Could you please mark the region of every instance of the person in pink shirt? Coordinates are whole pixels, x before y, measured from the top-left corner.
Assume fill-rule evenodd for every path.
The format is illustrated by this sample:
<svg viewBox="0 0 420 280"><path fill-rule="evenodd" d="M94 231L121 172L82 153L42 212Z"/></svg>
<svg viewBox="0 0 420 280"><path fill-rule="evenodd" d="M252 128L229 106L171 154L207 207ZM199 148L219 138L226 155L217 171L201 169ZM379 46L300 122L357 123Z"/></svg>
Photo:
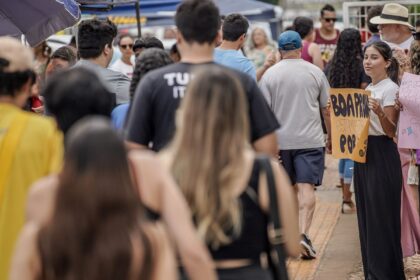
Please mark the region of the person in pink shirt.
<svg viewBox="0 0 420 280"><path fill-rule="evenodd" d="M297 17L293 22L293 29L299 34L302 39L302 51L301 58L317 66L322 70L324 69L324 64L321 56L321 52L320 48L318 44L314 43L314 25L312 19L305 17Z"/></svg>

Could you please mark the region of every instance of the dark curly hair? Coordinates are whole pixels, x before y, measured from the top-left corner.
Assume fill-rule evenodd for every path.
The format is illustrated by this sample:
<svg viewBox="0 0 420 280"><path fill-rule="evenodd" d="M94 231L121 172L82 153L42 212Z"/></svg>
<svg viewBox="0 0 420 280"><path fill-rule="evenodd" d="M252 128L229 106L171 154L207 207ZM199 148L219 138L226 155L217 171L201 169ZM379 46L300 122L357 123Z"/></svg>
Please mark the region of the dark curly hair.
<svg viewBox="0 0 420 280"><path fill-rule="evenodd" d="M361 82L360 78L363 70L363 54L361 44L361 37L359 32L357 29L347 28L340 34L334 55L330 63L327 67L327 76L332 88L359 88Z"/></svg>
<svg viewBox="0 0 420 280"><path fill-rule="evenodd" d="M133 101L134 96L137 86L146 73L150 71L167 65L173 63L169 55L166 51L159 48L150 48L145 50L141 53L139 57L137 57L131 82L130 87L130 97Z"/></svg>

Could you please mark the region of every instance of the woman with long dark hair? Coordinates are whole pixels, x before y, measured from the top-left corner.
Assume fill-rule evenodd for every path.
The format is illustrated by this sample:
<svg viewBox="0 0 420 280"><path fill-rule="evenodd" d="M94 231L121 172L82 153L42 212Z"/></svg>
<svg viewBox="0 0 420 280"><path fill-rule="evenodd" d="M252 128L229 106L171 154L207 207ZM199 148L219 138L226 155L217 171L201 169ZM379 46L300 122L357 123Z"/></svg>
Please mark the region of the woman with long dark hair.
<svg viewBox="0 0 420 280"><path fill-rule="evenodd" d="M230 71L222 70L218 67L207 66L199 71L190 85L177 116L177 129L173 142L160 156L171 170L190 206L199 235L206 243L215 261L219 279L261 279L259 280L272 279L270 273L260 265L260 257L265 251L267 245L266 240L268 201L267 185L264 176L259 176L263 171L249 142L249 129L246 96L240 83ZM280 214L283 224L286 253L296 257L300 252L296 198L286 174L278 163L272 162L280 208Z"/></svg>
<svg viewBox="0 0 420 280"><path fill-rule="evenodd" d="M158 223L149 222L146 218L144 209L136 193L123 143L113 131L107 121L96 116L97 119L82 121L74 126L67 137L65 163L62 171L58 178L58 185L53 213L49 222L39 227L34 223L29 223L25 228L19 242L10 279L98 279L176 279L175 261L166 233Z"/></svg>
<svg viewBox="0 0 420 280"><path fill-rule="evenodd" d="M326 75L332 88L365 88L367 85L367 78L364 72L363 65L363 56L360 32L356 29L349 28L340 33L335 52L333 57L326 68ZM339 165L340 184L342 189L342 195L343 199L342 204L342 213L354 212L355 208L352 198L352 193L350 190L350 186L352 181L354 164L351 159L340 159Z"/></svg>
<svg viewBox="0 0 420 280"><path fill-rule="evenodd" d="M363 63L365 71L372 81L366 89L372 91L369 99L370 117L369 134L368 138L366 163L355 163L354 170L354 179L360 239L365 279L397 280L405 278L402 258L401 239L401 200L402 178L401 164L396 144L393 140L396 134L396 125L398 121L399 113L394 107L398 86L396 82L398 78L398 62L393 58L391 49L385 42L374 42L365 51Z"/></svg>

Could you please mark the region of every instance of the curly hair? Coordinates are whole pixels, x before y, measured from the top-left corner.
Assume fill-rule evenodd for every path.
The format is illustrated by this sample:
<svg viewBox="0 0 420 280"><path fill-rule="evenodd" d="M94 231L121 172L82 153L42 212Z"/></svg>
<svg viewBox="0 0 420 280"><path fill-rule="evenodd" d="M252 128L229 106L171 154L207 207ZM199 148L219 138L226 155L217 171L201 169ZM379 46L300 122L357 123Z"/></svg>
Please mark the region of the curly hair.
<svg viewBox="0 0 420 280"><path fill-rule="evenodd" d="M357 29L347 28L340 34L335 52L329 66L327 66L327 76L332 88L360 88L360 79L363 69L363 55L361 45L361 39L359 31Z"/></svg>
<svg viewBox="0 0 420 280"><path fill-rule="evenodd" d="M137 86L142 78L143 78L145 74L152 70L171 64L173 62L169 55L166 51L159 48L151 48L144 50L136 60L133 75L130 86L130 97L132 101L134 97Z"/></svg>
<svg viewBox="0 0 420 280"><path fill-rule="evenodd" d="M410 58L411 66L411 70L413 74L420 75L420 43L417 41L413 41L411 45L410 52Z"/></svg>

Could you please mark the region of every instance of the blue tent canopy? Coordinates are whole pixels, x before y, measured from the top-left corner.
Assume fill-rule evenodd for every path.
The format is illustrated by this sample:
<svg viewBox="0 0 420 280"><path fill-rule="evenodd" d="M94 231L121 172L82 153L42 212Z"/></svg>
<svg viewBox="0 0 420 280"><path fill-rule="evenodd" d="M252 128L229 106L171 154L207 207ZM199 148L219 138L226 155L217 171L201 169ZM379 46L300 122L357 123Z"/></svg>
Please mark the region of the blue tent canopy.
<svg viewBox="0 0 420 280"><path fill-rule="evenodd" d="M250 20L269 20L276 17L275 8L280 9L280 7L254 0L214 0L216 4L219 8L222 15L226 15L232 13L240 13L247 17ZM173 18L176 8L182 0L139 0L141 17L147 17L147 25L174 25ZM112 9L108 10L102 9L93 9L103 6L107 1L97 2L103 4L97 4L83 5L82 10L83 14L92 14L110 16L135 16L135 12L134 1L127 1L109 0L109 3L114 3L115 5ZM90 0L89 2L93 3L94 1ZM83 3L85 1L78 1Z"/></svg>
<svg viewBox="0 0 420 280"><path fill-rule="evenodd" d="M107 14L115 16L135 16L135 6L136 0L85 0L87 1L81 0L77 1L82 5L82 10L84 14L96 14L98 15ZM140 9L143 16L155 15L157 13L166 11L171 12L175 11L181 0L139 0L138 2L140 5Z"/></svg>
<svg viewBox="0 0 420 280"><path fill-rule="evenodd" d="M136 1L140 4L140 16L146 18L146 26L161 26L174 25L174 17L177 6L180 4L181 0L85 0L78 0L82 5L81 9L83 14L92 14L100 16L136 17L136 9L135 5ZM238 13L242 14L252 21L266 21L270 23L272 31L272 35L276 37L278 32L278 23L283 9L277 6L254 0L213 0L219 8L222 15L227 15L233 13Z"/></svg>

